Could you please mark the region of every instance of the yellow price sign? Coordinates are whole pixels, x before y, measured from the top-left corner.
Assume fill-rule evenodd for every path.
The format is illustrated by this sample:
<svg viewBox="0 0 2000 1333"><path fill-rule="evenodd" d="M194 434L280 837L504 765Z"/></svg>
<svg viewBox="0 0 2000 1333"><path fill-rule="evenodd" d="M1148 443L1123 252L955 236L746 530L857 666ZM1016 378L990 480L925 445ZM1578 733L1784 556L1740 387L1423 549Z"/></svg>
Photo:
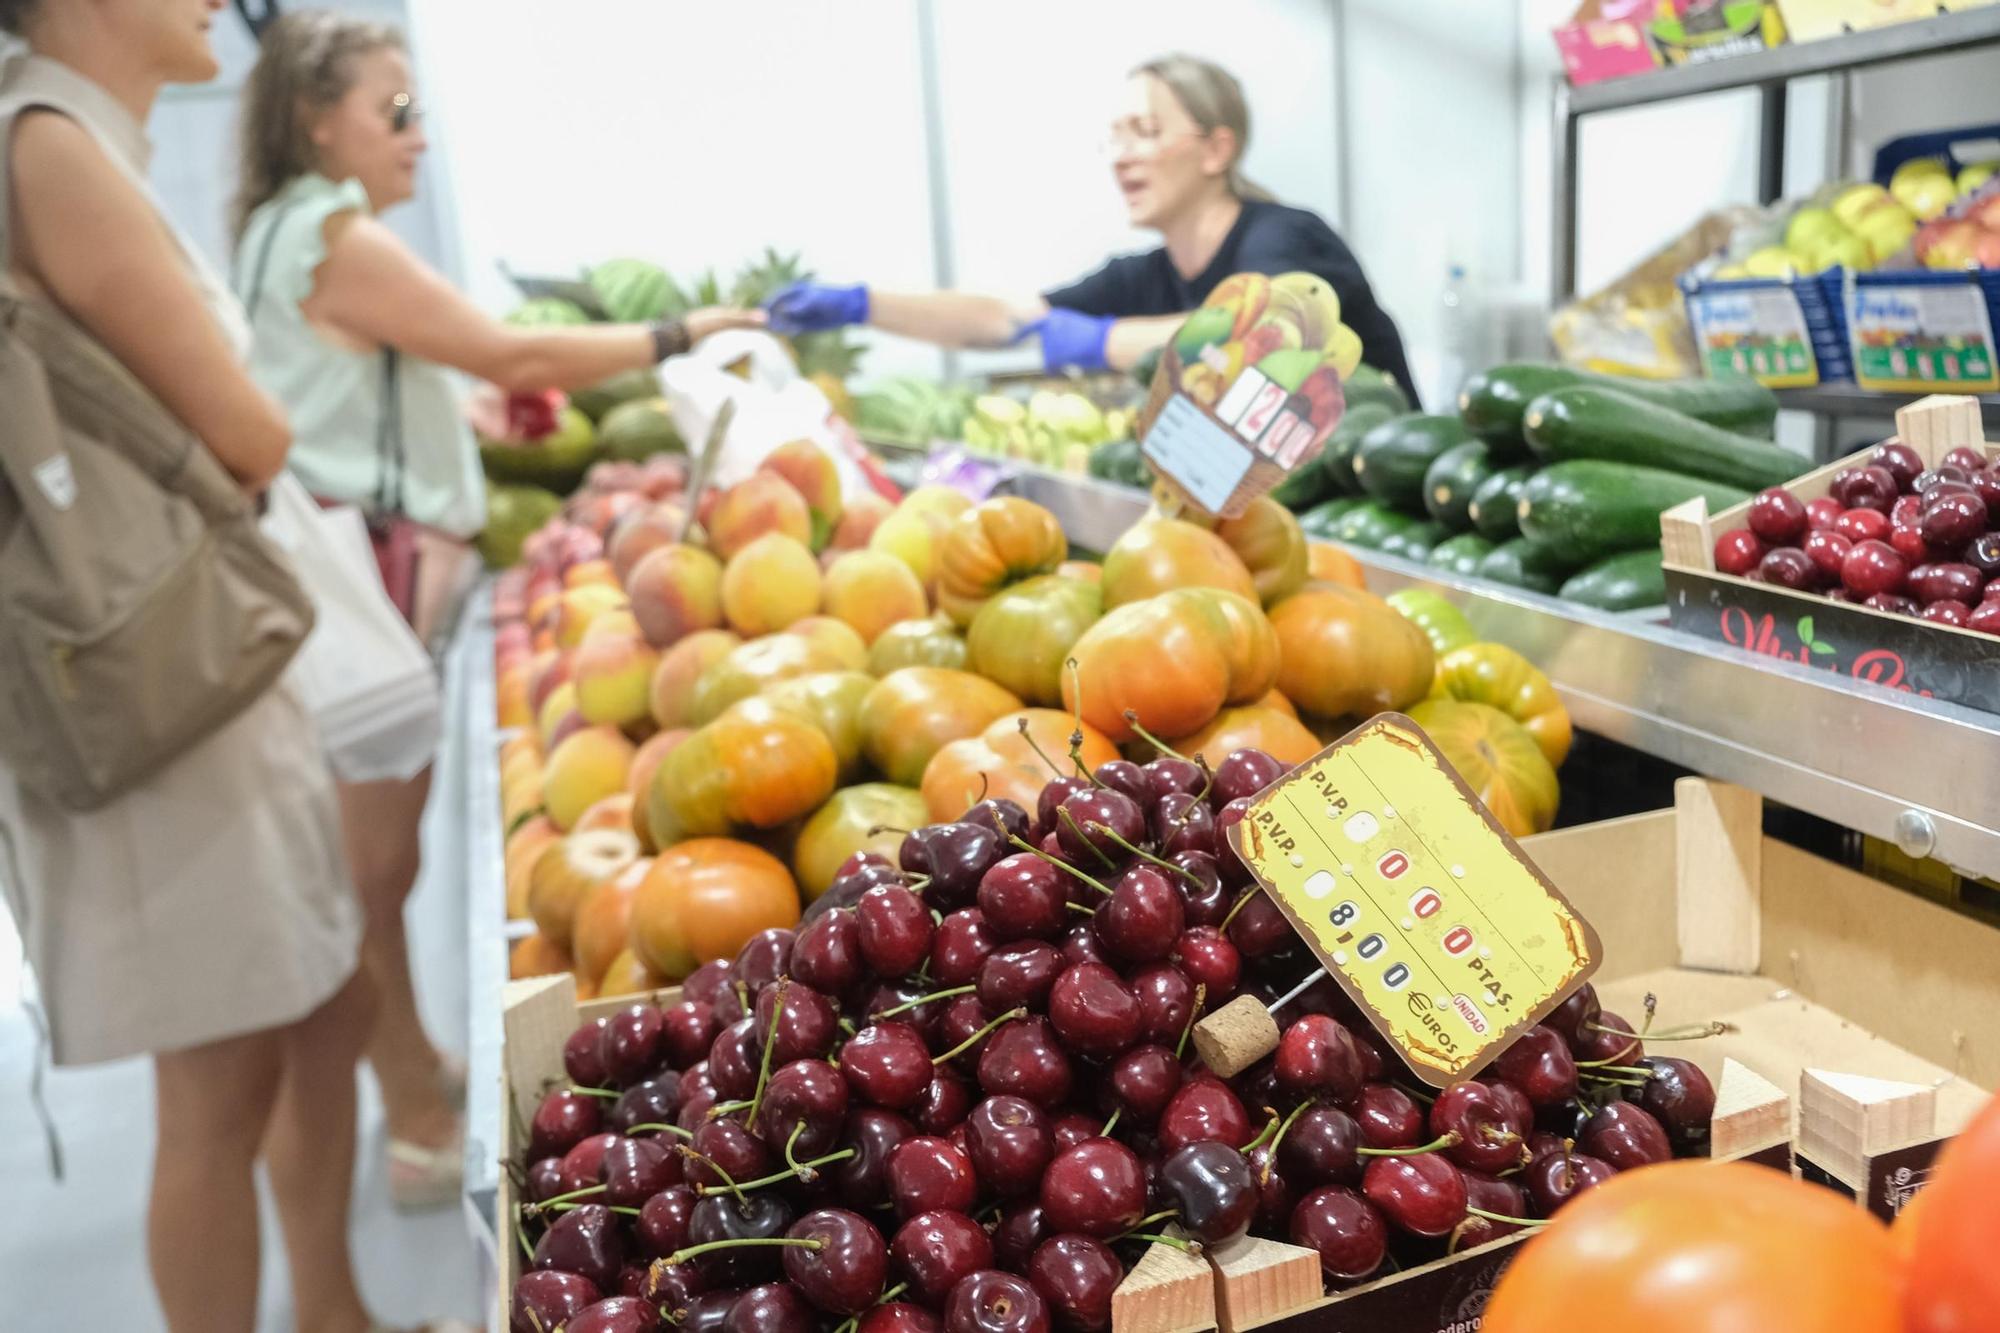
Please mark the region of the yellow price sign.
<svg viewBox="0 0 2000 1333"><path fill-rule="evenodd" d="M1514 1038L1546 1016L1597 968L1601 948L1596 934L1499 825L1417 725L1400 714L1382 714L1344 737L1262 793L1230 835L1234 848L1326 967L1421 1078L1439 1088L1471 1076Z"/></svg>

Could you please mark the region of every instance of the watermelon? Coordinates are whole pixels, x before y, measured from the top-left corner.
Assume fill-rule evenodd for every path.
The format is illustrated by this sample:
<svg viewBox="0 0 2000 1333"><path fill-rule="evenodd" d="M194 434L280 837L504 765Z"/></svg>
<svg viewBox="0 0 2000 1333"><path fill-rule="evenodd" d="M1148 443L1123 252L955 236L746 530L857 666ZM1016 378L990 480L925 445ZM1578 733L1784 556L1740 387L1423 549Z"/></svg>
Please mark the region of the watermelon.
<svg viewBox="0 0 2000 1333"><path fill-rule="evenodd" d="M623 403L606 415L599 424L598 441L609 458L638 462L656 454L666 452L686 454L686 445L675 426L664 397Z"/></svg>
<svg viewBox="0 0 2000 1333"><path fill-rule="evenodd" d="M625 258L610 260L590 270L588 281L610 319L620 323L651 322L665 317L670 309L674 285L666 271L657 265L644 260Z"/></svg>
<svg viewBox="0 0 2000 1333"><path fill-rule="evenodd" d="M656 369L647 368L621 373L597 384L574 392L570 397L571 404L581 410L594 422L603 422L613 409L624 403L654 398L659 395L661 386Z"/></svg>
<svg viewBox="0 0 2000 1333"><path fill-rule="evenodd" d="M528 441L480 440L480 451L486 475L492 482L538 486L565 495L576 487L591 464L599 459L600 451L592 422L573 406L561 410L558 429L544 438Z"/></svg>
<svg viewBox="0 0 2000 1333"><path fill-rule="evenodd" d="M525 327L572 326L592 323L588 314L575 303L561 298L541 297L528 299L507 315L504 320L507 324Z"/></svg>

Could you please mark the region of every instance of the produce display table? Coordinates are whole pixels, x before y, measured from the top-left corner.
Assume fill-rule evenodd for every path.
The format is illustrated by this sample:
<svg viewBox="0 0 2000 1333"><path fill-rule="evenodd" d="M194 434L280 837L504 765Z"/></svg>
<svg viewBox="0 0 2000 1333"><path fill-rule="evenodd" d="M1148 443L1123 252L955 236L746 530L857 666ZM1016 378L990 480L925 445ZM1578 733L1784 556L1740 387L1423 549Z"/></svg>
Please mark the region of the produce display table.
<svg viewBox="0 0 2000 1333"><path fill-rule="evenodd" d="M1578 727L1689 769L1759 791L1770 799L1894 843L1910 856L1932 856L1972 875L2000 877L2000 808L1989 794L2000 787L2000 717L1703 641L1636 614L1614 614L1350 547L1378 595L1413 586L1433 587L1459 605L1481 637L1509 644L1549 675ZM1102 552L1145 510L1144 493L1083 478L1024 468L1000 487L1051 509L1077 546Z"/></svg>

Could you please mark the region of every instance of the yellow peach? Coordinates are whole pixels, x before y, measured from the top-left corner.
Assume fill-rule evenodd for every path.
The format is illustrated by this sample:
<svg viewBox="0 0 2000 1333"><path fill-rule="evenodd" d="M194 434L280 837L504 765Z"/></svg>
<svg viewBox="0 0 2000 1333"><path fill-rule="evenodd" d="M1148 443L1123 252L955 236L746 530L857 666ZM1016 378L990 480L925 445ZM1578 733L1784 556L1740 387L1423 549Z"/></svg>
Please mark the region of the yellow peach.
<svg viewBox="0 0 2000 1333"><path fill-rule="evenodd" d="M771 472L759 472L723 492L704 522L713 550L726 561L766 534L783 534L803 545L809 543L813 532L811 514L803 495L784 478Z"/></svg>
<svg viewBox="0 0 2000 1333"><path fill-rule="evenodd" d="M558 648L573 649L579 645L591 622L606 611L627 609L628 601L623 591L614 584L610 585L593 583L569 589L560 595L555 610L554 636Z"/></svg>
<svg viewBox="0 0 2000 1333"><path fill-rule="evenodd" d="M638 561L627 580L633 615L649 641L658 648L667 648L691 632L718 627L723 621L720 597L722 565L712 554L690 545L675 544L659 548Z"/></svg>
<svg viewBox="0 0 2000 1333"><path fill-rule="evenodd" d="M852 627L871 646L884 630L899 621L922 618L929 610L923 586L908 564L884 551L852 551L841 556L825 575L824 600L827 613Z"/></svg>
<svg viewBox="0 0 2000 1333"><path fill-rule="evenodd" d="M552 750L544 773L543 796L550 819L567 832L590 806L625 787L636 747L613 726L589 726L570 735Z"/></svg>
<svg viewBox="0 0 2000 1333"><path fill-rule="evenodd" d="M636 634L588 638L579 649L575 669L575 690L578 710L587 723L605 723L622 727L650 717L650 685L660 654Z"/></svg>
<svg viewBox="0 0 2000 1333"><path fill-rule="evenodd" d="M655 671L650 690L650 705L654 719L661 727L669 729L690 727L694 722L693 703L697 684L709 669L744 641L735 633L722 629L705 629L688 635L666 651Z"/></svg>
<svg viewBox="0 0 2000 1333"><path fill-rule="evenodd" d="M777 476L789 483L806 503L810 521L810 544L816 551L827 546L844 511L840 477L832 459L810 439L796 439L779 446L759 464L759 471Z"/></svg>
<svg viewBox="0 0 2000 1333"><path fill-rule="evenodd" d="M866 492L847 501L841 518L834 531L828 549L839 550L857 550L865 547L875 530L894 508L890 501L872 492Z"/></svg>
<svg viewBox="0 0 2000 1333"><path fill-rule="evenodd" d="M928 594L935 593L937 552L949 519L933 511L909 507L907 502L882 520L870 537L867 549L891 555L904 563L915 575Z"/></svg>
<svg viewBox="0 0 2000 1333"><path fill-rule="evenodd" d="M793 623L785 632L807 639L835 661L840 669L861 671L866 669L869 650L860 633L849 624L831 615L822 614L807 617Z"/></svg>
<svg viewBox="0 0 2000 1333"><path fill-rule="evenodd" d="M536 721L541 751L546 755L552 752L556 742L551 738L558 723L568 714L577 711L577 699L575 683L571 680L556 686L545 699L538 712Z"/></svg>
<svg viewBox="0 0 2000 1333"><path fill-rule="evenodd" d="M620 582L629 584L630 574L642 558L654 550L677 543L686 524L685 510L669 501L632 511L617 521L606 549L607 559Z"/></svg>
<svg viewBox="0 0 2000 1333"><path fill-rule="evenodd" d="M739 549L725 567L721 590L724 615L730 626L743 636L754 636L776 632L819 610L822 577L815 558L804 542L779 532L768 532Z"/></svg>

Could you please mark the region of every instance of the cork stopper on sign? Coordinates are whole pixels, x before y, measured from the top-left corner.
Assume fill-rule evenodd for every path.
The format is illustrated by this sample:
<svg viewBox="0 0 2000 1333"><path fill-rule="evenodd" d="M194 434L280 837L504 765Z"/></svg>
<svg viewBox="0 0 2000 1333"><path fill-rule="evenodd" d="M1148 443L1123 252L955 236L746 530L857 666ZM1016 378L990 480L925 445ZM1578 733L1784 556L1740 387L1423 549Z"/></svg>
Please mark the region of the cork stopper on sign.
<svg viewBox="0 0 2000 1333"><path fill-rule="evenodd" d="M1251 995L1243 995L1198 1022L1193 1031L1194 1045L1204 1064L1219 1077L1230 1078L1248 1068L1276 1049L1280 1038L1279 1026L1261 1002Z"/></svg>

